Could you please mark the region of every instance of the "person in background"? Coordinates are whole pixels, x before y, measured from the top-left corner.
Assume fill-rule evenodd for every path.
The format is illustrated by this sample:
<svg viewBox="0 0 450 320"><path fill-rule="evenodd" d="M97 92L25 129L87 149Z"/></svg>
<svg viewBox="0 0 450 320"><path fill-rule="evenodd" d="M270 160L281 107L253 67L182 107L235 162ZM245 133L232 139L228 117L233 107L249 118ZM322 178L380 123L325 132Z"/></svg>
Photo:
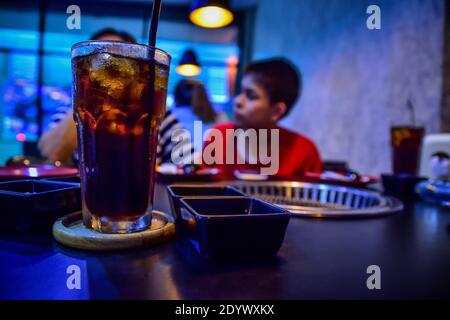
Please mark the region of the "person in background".
<svg viewBox="0 0 450 320"><path fill-rule="evenodd" d="M184 128L188 130L192 139L194 136L194 121L202 121L202 128L204 132L216 123L226 121L228 117L223 113L217 113L214 109L208 97L205 87L200 81L193 79L183 79L177 83L174 94L175 106L171 110L172 112ZM195 150L198 152L202 150Z"/></svg>
<svg viewBox="0 0 450 320"><path fill-rule="evenodd" d="M300 177L309 172L314 173L320 173L322 169L322 164L319 153L314 143L306 137L281 127L278 124L280 120L289 114L301 92L301 74L292 63L285 59L277 58L251 63L246 67L241 84L241 93L234 99L233 113L234 121L216 125L212 128L219 130L223 138L222 150L218 153L224 155L228 141L227 140L226 129L279 129L279 171L274 175L285 177ZM227 174L233 174L235 170L244 171L255 171L262 167L261 162L254 164L212 164ZM248 150L240 150L234 142L235 154L247 154ZM204 145L204 149L212 142L208 139Z"/></svg>
<svg viewBox="0 0 450 320"><path fill-rule="evenodd" d="M77 156L74 152L77 146L77 136L75 123L73 117L73 110L69 107L61 107L56 110L46 131L41 137L38 143L38 147L43 157L52 162L60 161L70 165ZM168 110L165 115L160 127L160 137L157 149L157 158L156 163L159 164L171 161L171 152L175 145L171 140L171 133L177 129L182 129L182 127L174 115ZM99 31L92 36L90 40L109 40L126 42L131 43L137 43L134 37L123 31L118 31L112 28L107 28ZM189 155L189 152L193 153L193 149L189 141L185 141L182 147L183 150L188 150L182 154Z"/></svg>

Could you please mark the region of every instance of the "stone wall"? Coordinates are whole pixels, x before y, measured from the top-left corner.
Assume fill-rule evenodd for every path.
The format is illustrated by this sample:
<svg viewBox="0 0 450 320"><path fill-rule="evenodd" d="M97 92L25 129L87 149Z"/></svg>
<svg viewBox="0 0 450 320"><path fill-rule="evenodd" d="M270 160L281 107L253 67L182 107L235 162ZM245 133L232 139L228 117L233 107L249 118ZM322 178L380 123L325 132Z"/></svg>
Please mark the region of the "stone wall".
<svg viewBox="0 0 450 320"><path fill-rule="evenodd" d="M324 160L346 160L353 169L362 173L375 174L391 171L389 128L394 124L411 124L406 103L410 98L416 109L416 124L425 125L427 133L439 132L441 108L444 12L445 0L281 0L273 7L274 0L261 0L257 10L254 34L253 59L282 56L292 59L303 72L304 90L301 98L292 112L283 122L284 126L308 136L316 142ZM366 27L367 7L376 3L381 9L381 30L370 30Z"/></svg>

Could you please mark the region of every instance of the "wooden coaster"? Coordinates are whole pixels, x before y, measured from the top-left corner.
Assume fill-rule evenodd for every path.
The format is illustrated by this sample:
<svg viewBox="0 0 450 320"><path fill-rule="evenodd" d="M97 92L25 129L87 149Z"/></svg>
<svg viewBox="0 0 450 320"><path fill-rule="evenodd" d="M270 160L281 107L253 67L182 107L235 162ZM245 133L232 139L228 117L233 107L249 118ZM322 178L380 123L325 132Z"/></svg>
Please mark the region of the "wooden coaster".
<svg viewBox="0 0 450 320"><path fill-rule="evenodd" d="M164 242L172 238L175 233L175 225L172 217L162 212L154 210L152 216L152 223L150 228L140 232L125 234L107 234L98 232L88 228L83 224L81 212L72 213L61 218L56 221L53 226L53 236L58 242L69 247L83 250L96 251L105 251L133 249L150 247Z"/></svg>

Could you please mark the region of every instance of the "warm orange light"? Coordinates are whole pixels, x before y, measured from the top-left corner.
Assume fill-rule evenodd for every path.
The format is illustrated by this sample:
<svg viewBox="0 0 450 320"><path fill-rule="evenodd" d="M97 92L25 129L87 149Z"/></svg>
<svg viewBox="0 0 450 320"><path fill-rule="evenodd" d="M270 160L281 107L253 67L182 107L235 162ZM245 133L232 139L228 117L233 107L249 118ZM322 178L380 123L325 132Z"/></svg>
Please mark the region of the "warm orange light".
<svg viewBox="0 0 450 320"><path fill-rule="evenodd" d="M237 65L239 61L237 56L235 55L231 55L227 57L226 62L229 65L237 66L235 65Z"/></svg>
<svg viewBox="0 0 450 320"><path fill-rule="evenodd" d="M201 7L192 11L190 14L190 18L191 22L202 27L209 28L218 28L226 26L230 24L233 20L233 15L230 11L220 7L216 6L208 6L204 7Z"/></svg>
<svg viewBox="0 0 450 320"><path fill-rule="evenodd" d="M182 65L181 65L176 68L176 72L181 75L190 77L199 75L201 73L201 69L199 66L192 64L184 64Z"/></svg>

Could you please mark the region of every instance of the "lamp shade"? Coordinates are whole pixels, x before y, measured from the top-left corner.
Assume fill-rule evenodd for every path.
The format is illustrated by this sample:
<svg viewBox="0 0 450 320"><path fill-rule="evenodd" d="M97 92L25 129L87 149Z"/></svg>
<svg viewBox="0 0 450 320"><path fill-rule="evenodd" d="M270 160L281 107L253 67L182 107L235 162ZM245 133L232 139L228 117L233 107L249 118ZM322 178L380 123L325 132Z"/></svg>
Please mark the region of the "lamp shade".
<svg viewBox="0 0 450 320"><path fill-rule="evenodd" d="M233 21L234 17L229 5L229 1L225 0L193 0L192 3L190 13L190 18L191 22L199 26L207 28L220 28L229 25Z"/></svg>
<svg viewBox="0 0 450 320"><path fill-rule="evenodd" d="M194 51L190 49L184 52L179 64L176 70L177 73L184 76L195 76L201 73L201 68L196 55Z"/></svg>

